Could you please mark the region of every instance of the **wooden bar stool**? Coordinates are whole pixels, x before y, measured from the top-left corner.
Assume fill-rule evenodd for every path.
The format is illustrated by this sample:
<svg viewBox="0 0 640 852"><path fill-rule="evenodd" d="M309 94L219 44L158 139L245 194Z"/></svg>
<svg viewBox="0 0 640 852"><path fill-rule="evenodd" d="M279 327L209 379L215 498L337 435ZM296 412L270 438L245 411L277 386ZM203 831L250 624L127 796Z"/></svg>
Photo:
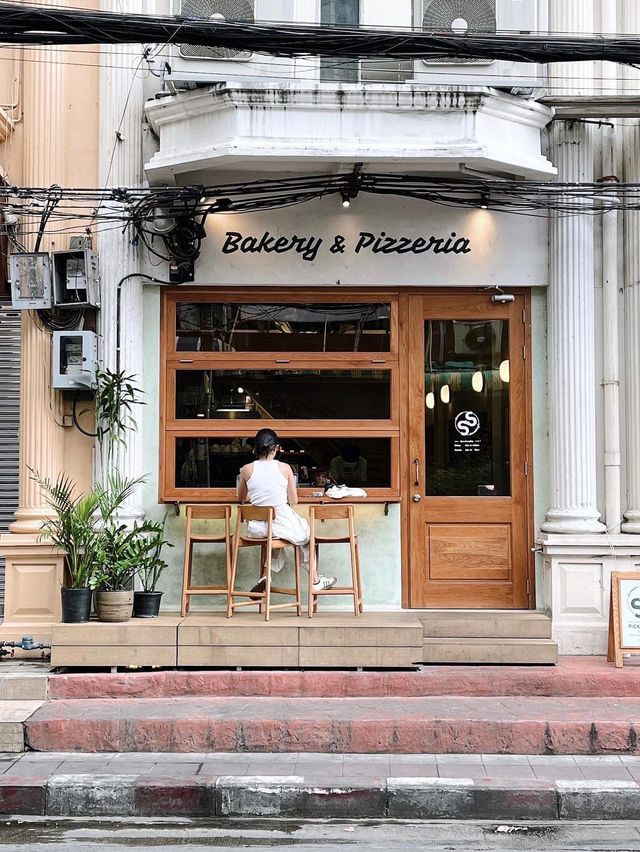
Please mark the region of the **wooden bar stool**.
<svg viewBox="0 0 640 852"><path fill-rule="evenodd" d="M310 505L309 510L310 537L309 550L309 581L308 616L312 617L313 613L318 611L319 597L325 595L353 595L354 615L358 616L363 611L359 548L358 538L354 530L354 505L322 505ZM319 544L349 544L352 586L336 586L320 591L313 591L313 583L314 567L319 564ZM341 536L325 536L317 533L317 522L324 520L347 520L347 535Z"/></svg>
<svg viewBox="0 0 640 852"><path fill-rule="evenodd" d="M230 585L227 610L227 616L231 617L235 608L258 605L260 612L264 611L266 621L270 621L270 612L275 609L296 608L297 615L301 615L300 570L300 561L298 548L290 542L272 536L272 528L274 513L273 507L260 507L239 505L237 514L235 534L233 538L233 549ZM239 591L235 590L235 582L239 549L257 546L261 547L261 566L265 566L266 583L264 592ZM295 589L271 586L271 559L272 551L288 547L294 548L295 568ZM267 535L261 539L242 535L242 523L252 520L265 522L267 526ZM271 592L278 594L295 596L294 602L271 604ZM250 601L235 602L234 597L249 597Z"/></svg>
<svg viewBox="0 0 640 852"><path fill-rule="evenodd" d="M206 505L196 504L186 506L186 527L185 550L182 591L181 615L185 616L189 609L191 596L198 595L212 595L223 594L228 596L230 587L231 571L232 541L230 527L231 505ZM196 543L219 544L224 544L226 553L226 585L192 585L192 574L193 548ZM205 534L193 531L191 523L195 520L224 520L224 531L214 534Z"/></svg>

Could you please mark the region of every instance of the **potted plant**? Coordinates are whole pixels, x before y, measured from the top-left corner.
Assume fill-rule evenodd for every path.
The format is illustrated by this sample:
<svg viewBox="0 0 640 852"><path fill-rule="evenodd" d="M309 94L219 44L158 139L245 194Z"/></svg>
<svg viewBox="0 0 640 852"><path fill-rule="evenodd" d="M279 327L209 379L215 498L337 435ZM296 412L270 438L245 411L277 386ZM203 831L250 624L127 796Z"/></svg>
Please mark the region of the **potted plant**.
<svg viewBox="0 0 640 852"><path fill-rule="evenodd" d="M134 592L134 603L133 616L141 618L158 617L161 599L163 592L156 590L156 585L162 572L168 565L161 557L162 548L166 545L172 547L173 545L164 538L166 515L163 521L153 524L153 528L145 538L140 537L135 544L138 551L137 562L137 574L143 588Z"/></svg>
<svg viewBox="0 0 640 852"><path fill-rule="evenodd" d="M35 471L30 472L45 494L47 503L56 513L55 517L44 520L42 535L49 538L53 544L65 551L65 585L61 587L62 621L66 623L80 623L89 621L92 595L91 583L95 562L97 538L96 526L98 521L98 495L94 492L78 496L76 484L69 478L61 474L56 481L40 477Z"/></svg>
<svg viewBox="0 0 640 852"><path fill-rule="evenodd" d="M159 525L149 520L135 521L132 527L118 520L118 511L126 502L144 478L128 479L117 473L108 477L107 482L96 486L97 507L101 522L95 542L94 568L90 580L91 585L96 591L95 599L98 618L102 621L118 622L129 620L133 609L133 598L132 581L137 573L139 560L149 550L156 546L152 538L157 534Z"/></svg>

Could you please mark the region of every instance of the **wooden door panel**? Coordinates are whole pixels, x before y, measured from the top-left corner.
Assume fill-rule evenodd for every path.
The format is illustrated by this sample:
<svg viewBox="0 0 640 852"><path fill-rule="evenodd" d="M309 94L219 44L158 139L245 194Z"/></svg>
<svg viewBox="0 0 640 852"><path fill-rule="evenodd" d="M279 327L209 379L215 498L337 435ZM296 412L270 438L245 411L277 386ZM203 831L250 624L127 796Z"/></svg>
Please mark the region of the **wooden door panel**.
<svg viewBox="0 0 640 852"><path fill-rule="evenodd" d="M405 504L408 513L409 605L414 607L521 608L529 607L528 580L530 571L528 454L530 422L529 410L529 373L525 359L527 337L525 321L526 295L522 293L513 303L495 304L486 293L448 292L409 297L405 318L406 332L408 398L406 456L402 486L408 494ZM457 417L475 414L481 429L477 446L460 439ZM472 385L471 377L477 371L482 371L483 391ZM508 360L506 379L497 368ZM445 381L450 386L446 397L441 391Z"/></svg>
<svg viewBox="0 0 640 852"><path fill-rule="evenodd" d="M507 525L493 525L461 524L449 525L427 524L429 575L430 580L510 580L512 563L511 550L511 527Z"/></svg>

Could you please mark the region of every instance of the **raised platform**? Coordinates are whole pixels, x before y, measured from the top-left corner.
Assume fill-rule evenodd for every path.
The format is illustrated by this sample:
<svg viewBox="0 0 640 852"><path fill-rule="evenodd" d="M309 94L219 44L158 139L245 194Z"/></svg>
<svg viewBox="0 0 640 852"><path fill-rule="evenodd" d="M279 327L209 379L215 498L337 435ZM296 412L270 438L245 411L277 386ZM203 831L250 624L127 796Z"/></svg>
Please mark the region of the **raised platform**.
<svg viewBox="0 0 640 852"><path fill-rule="evenodd" d="M164 614L157 619L134 619L121 624L110 624L94 621L84 624L59 624L52 628L52 666L86 668L140 666L176 667L323 668L408 668L421 661L423 646L423 627L419 619L409 611L385 613L367 612L356 618L351 612L321 612L312 619L281 612L267 623L258 613L240 613L229 619L222 612L190 613L186 616Z"/></svg>

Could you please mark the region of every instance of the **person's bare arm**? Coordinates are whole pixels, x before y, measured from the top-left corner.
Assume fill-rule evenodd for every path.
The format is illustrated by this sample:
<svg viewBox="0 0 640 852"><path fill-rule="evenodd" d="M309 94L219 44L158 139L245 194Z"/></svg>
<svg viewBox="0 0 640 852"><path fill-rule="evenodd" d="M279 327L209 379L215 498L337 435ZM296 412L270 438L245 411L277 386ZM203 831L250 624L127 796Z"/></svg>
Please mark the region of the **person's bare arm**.
<svg viewBox="0 0 640 852"><path fill-rule="evenodd" d="M237 488L237 496L240 503L245 502L248 497L247 481L250 477L254 465L251 462L250 464L243 466L240 472L240 476Z"/></svg>
<svg viewBox="0 0 640 852"><path fill-rule="evenodd" d="M287 463L280 462L280 470L287 480L287 497L289 505L297 505L298 501L298 494L292 469Z"/></svg>

